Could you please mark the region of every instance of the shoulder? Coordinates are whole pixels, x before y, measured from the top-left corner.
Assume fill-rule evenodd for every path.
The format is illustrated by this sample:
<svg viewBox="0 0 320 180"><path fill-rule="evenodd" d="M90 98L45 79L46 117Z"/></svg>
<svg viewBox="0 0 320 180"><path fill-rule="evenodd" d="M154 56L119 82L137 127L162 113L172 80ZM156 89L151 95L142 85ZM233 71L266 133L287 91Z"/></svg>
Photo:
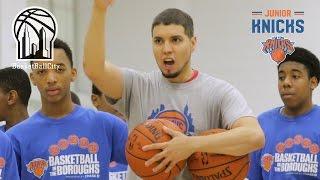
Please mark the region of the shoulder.
<svg viewBox="0 0 320 180"><path fill-rule="evenodd" d="M16 135L22 133L27 133L31 131L34 131L37 125L41 123L41 121L39 121L39 117L40 119L38 112L37 112L31 116L23 121L10 128L7 132L6 130L6 134L10 136L12 135Z"/></svg>
<svg viewBox="0 0 320 180"><path fill-rule="evenodd" d="M280 107L276 107L278 108L274 108L270 110L266 111L262 113L258 116L258 120L260 124L260 125L264 125L266 123L270 123L274 118L279 116Z"/></svg>
<svg viewBox="0 0 320 180"><path fill-rule="evenodd" d="M202 73L200 72L199 80L209 88L213 89L218 90L224 91L228 89L234 89L234 86L230 84L230 83L225 80L220 79L213 76L209 75L205 73Z"/></svg>
<svg viewBox="0 0 320 180"><path fill-rule="evenodd" d="M2 145L5 144L5 145L9 143L10 141L8 137L4 132L0 131L0 141Z"/></svg>

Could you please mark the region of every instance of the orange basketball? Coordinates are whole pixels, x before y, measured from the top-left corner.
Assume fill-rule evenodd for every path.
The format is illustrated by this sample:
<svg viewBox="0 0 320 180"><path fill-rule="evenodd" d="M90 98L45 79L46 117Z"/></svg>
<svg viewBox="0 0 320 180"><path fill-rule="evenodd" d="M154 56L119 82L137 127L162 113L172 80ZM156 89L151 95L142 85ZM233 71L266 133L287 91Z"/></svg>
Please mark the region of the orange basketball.
<svg viewBox="0 0 320 180"><path fill-rule="evenodd" d="M274 49L271 54L271 58L276 62L280 63L281 62L285 59L285 52L280 48L276 48L278 49Z"/></svg>
<svg viewBox="0 0 320 180"><path fill-rule="evenodd" d="M238 179L242 179L246 178L248 172L249 166L249 155L239 156L234 156L218 154L213 154L201 152L197 152L193 154L188 158L188 168L192 175L194 180L201 179L221 179L225 180ZM221 129L210 129L212 130L204 131L198 135L206 135L224 132L227 130Z"/></svg>
<svg viewBox="0 0 320 180"><path fill-rule="evenodd" d="M133 129L129 135L128 140L126 144L126 152L125 150L127 160L130 167L137 175L146 180L161 180L172 179L179 174L182 169L183 169L185 165L185 161L181 161L177 164L175 166L169 173L165 173L165 168L162 169L154 173L152 169L157 166L160 162L151 164L149 167L145 167L145 162L156 154L162 151L158 150L142 151L142 147L153 143L159 143L169 141L172 137L163 131L163 125L169 128L178 131L182 132L176 125L169 121L164 119L152 119L144 122L144 123L140 124Z"/></svg>

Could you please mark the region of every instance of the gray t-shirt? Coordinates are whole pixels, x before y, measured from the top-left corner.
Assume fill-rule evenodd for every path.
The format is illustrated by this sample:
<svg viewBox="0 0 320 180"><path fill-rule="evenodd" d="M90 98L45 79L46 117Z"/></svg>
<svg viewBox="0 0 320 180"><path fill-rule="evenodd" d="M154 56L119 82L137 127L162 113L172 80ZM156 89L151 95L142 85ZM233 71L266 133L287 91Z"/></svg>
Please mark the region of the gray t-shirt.
<svg viewBox="0 0 320 180"><path fill-rule="evenodd" d="M124 90L121 99L114 105L129 119L129 128L130 130L140 123L148 119L161 118L167 118L179 126L187 134L194 134L206 130L214 128L219 128L230 129L235 120L241 117L248 116L254 116L252 112L244 98L236 88L224 81L200 72L196 78L189 82L183 83L170 83L167 79L163 77L160 71L156 71L149 73L143 73L130 69L123 69L124 77ZM138 179L130 171L128 178L130 180ZM190 179L192 178L184 174L182 179Z"/></svg>

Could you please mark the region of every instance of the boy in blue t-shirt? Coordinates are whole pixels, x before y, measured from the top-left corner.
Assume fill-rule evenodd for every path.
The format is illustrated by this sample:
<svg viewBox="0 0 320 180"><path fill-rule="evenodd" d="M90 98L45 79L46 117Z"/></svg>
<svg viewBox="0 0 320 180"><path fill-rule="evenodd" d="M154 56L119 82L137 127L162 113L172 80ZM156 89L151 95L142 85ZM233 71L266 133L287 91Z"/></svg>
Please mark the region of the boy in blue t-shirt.
<svg viewBox="0 0 320 180"><path fill-rule="evenodd" d="M266 140L265 147L251 154L251 165L249 175L249 179L256 180L264 179L273 180L296 179L302 180L313 179L320 179L319 149L320 143L320 106L312 104L312 92L318 85L320 78L320 68L319 61L316 56L309 51L303 48L296 47L294 52L286 57L285 60L278 65L278 88L284 107L279 107L263 113L258 117L260 125L264 131Z"/></svg>
<svg viewBox="0 0 320 180"><path fill-rule="evenodd" d="M9 139L4 133L0 131L0 180L8 180L6 179L14 180L18 180L19 178L18 171L17 167L16 160L12 146Z"/></svg>
<svg viewBox="0 0 320 180"><path fill-rule="evenodd" d="M77 179L107 179L109 170L108 167L109 162L114 160L123 164L127 164L125 157L125 144L128 132L126 124L117 117L108 113L98 112L73 104L71 100L70 87L70 83L75 80L77 70L73 68L72 54L70 49L66 43L58 39L54 40L54 60L50 62L46 61L34 61L30 63L34 66L30 75L32 83L36 86L40 92L42 105L40 110L26 120L7 131L7 133L11 139L17 157L18 167L21 179L64 179L68 178ZM35 58L41 58L38 53Z"/></svg>

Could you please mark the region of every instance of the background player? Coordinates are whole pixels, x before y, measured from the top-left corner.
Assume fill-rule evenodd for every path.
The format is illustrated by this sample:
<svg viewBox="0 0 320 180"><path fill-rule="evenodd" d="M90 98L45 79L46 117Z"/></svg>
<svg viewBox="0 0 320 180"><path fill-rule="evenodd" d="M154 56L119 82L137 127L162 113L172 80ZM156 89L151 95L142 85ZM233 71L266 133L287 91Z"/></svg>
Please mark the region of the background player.
<svg viewBox="0 0 320 180"><path fill-rule="evenodd" d="M251 154L251 167L249 175L249 179L257 180L262 179L282 180L285 179L320 179L319 167L320 123L320 107L312 103L312 94L318 85L320 78L320 67L318 58L309 51L303 48L297 47L291 55L287 55L284 61L278 65L278 90L284 106L275 108L261 114L258 118L266 137L266 144L264 148Z"/></svg>
<svg viewBox="0 0 320 180"><path fill-rule="evenodd" d="M20 69L13 69L12 67L8 67L0 70L0 122L2 125L0 128L3 131L7 130L16 124L29 117L28 114L27 107L31 92L31 87L28 75L24 70Z"/></svg>

